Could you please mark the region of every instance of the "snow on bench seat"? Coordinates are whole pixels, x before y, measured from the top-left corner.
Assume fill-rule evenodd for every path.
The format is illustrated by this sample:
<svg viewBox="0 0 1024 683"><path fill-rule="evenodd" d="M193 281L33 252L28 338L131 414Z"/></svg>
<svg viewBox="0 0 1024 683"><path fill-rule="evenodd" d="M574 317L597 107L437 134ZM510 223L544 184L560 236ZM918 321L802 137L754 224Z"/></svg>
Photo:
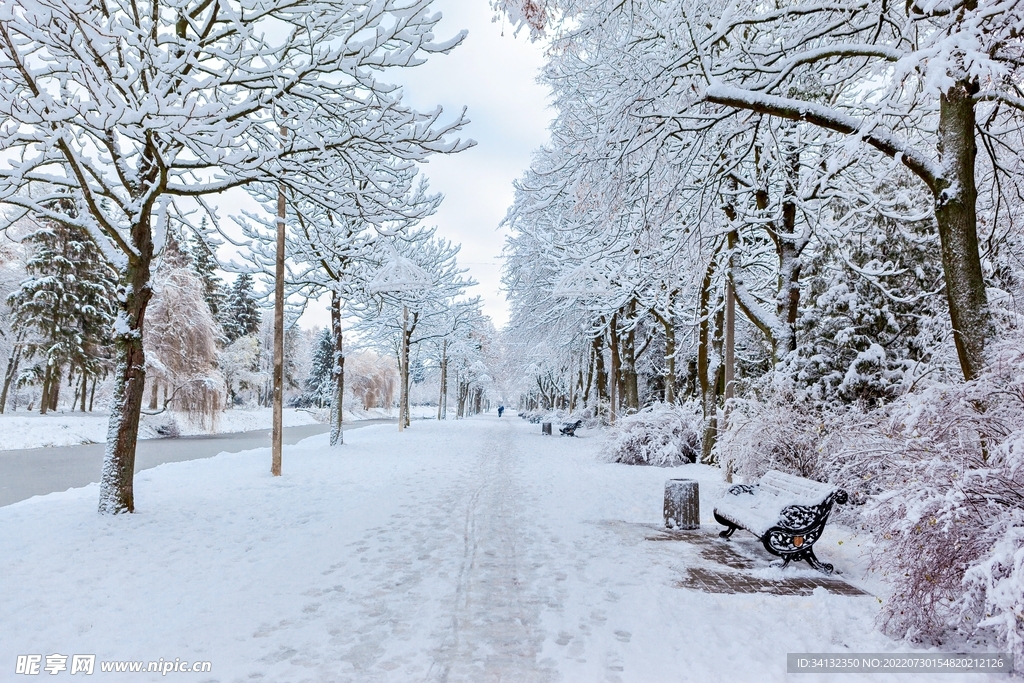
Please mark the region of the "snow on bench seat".
<svg viewBox="0 0 1024 683"><path fill-rule="evenodd" d="M772 470L765 474L756 484L732 486L713 509L716 519L728 528L719 535L726 539L738 528L746 529L759 538L768 552L783 557L784 565L794 560L804 559L821 571L831 574L832 566L820 563L813 553L812 546L822 532L834 502L846 502L846 493L834 486Z"/></svg>

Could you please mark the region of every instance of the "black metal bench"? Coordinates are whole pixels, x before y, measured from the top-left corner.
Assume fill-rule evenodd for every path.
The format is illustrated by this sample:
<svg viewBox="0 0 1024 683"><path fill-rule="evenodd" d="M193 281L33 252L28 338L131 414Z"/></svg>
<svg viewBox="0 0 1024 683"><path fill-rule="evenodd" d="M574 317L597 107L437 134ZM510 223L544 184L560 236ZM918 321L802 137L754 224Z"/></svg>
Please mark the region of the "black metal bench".
<svg viewBox="0 0 1024 683"><path fill-rule="evenodd" d="M574 423L565 423L563 427L560 430L560 434L566 436L575 436L575 431L582 426L583 422L582 420L579 420Z"/></svg>
<svg viewBox="0 0 1024 683"><path fill-rule="evenodd" d="M814 568L826 574L833 573L833 566L818 560L813 551L813 545L820 537L834 504L846 502L848 497L845 491L836 487L772 470L765 474L755 485L733 485L714 508L714 519L728 528L719 534L727 540L739 527L748 530L760 539L766 551L781 558L783 568L793 561L805 560Z"/></svg>

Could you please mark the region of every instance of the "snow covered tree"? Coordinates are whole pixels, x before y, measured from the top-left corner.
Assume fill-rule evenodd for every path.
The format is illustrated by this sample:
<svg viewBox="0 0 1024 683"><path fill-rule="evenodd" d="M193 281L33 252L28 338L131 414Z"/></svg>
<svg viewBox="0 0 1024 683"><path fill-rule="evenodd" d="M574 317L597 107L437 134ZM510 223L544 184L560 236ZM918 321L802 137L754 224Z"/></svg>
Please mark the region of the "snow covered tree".
<svg viewBox="0 0 1024 683"><path fill-rule="evenodd" d="M450 137L465 124L461 115L444 124L438 111L423 115L401 102L402 91L376 79L383 70L420 65L429 54L452 50L465 34L436 42L434 31L441 15L431 12L429 0L388 0L370 5L351 0L205 2L199 0L96 3L77 0L20 0L0 5L0 148L13 163L0 170L0 202L17 208L9 220L28 212L87 230L119 274L114 402L101 484L100 510L111 513L133 511L134 456L146 366L142 340L146 310L152 296L153 259L170 224L188 223L194 207L205 207L204 198L238 187L266 195L279 187L340 213L350 210L357 185L340 202L335 188L321 182L324 169L348 167L362 180L374 177L366 153L387 150L412 162L467 146ZM53 202L59 195L72 197L70 209Z"/></svg>
<svg viewBox="0 0 1024 683"><path fill-rule="evenodd" d="M400 380L400 405L399 426L401 430L410 425L409 406L409 377L411 350L414 345L442 338L448 334L448 313L455 299L476 283L464 277L465 270L458 267L457 257L460 247L435 236L436 228L417 228L390 240L381 240L378 245L378 258L381 265L372 279L368 281L352 305L352 312L359 320L356 329L384 351L393 353L398 360Z"/></svg>
<svg viewBox="0 0 1024 683"><path fill-rule="evenodd" d="M222 314L222 323L226 340L230 343L242 337L256 334L260 326L261 315L257 298L253 290L253 279L251 274L242 273L237 276L228 293Z"/></svg>
<svg viewBox="0 0 1024 683"><path fill-rule="evenodd" d="M221 277L216 274L219 264L213 250L204 235L203 228L205 224L205 219L199 231L194 232L190 241L188 252L191 264L195 272L202 281L204 288L204 298L215 320L221 321L226 312L227 296L226 288Z"/></svg>
<svg viewBox="0 0 1024 683"><path fill-rule="evenodd" d="M227 405L233 405L240 399L239 394L240 390L256 388L261 381L257 370L259 358L259 342L256 336L242 336L219 350L217 357L217 366L224 377L226 393L228 397Z"/></svg>
<svg viewBox="0 0 1024 683"><path fill-rule="evenodd" d="M962 372L967 379L977 376L983 366L986 342L992 332L980 242L992 225L989 212L1007 214L1005 205L1020 194L1021 113L1024 108L1019 86L1023 74L1019 43L1019 9L1016 2L893 5L882 0L832 4L797 2L783 8L750 3L707 3L691 11L675 6L555 0L539 3L514 0L496 3L536 32L554 28L576 52L589 35L589 45L603 44L602 55L630 54L618 81L643 85L626 88L612 105L611 121L633 121L626 138L634 148L647 140L669 140L693 131L706 139L715 129L752 118L748 112L798 123L838 143L820 160L826 176L838 175L855 163L885 173L885 156L909 170L928 193L940 240L948 312ZM574 18L570 25L558 26L567 15Z"/></svg>
<svg viewBox="0 0 1024 683"><path fill-rule="evenodd" d="M324 328L317 336L314 346L308 375L305 382L304 392L300 398L300 402L305 405L312 405L321 408L331 405L333 399L334 357L334 340L330 328Z"/></svg>
<svg viewBox="0 0 1024 683"><path fill-rule="evenodd" d="M147 377L150 387L150 410L172 409L184 413L208 427L212 426L223 403L221 390L226 383L217 368L217 341L219 337L219 327L206 302L204 282L191 268L186 255L179 253L177 245L171 245L166 250L153 280L154 295L150 304L144 348L149 362ZM162 403L158 392L163 387Z"/></svg>
<svg viewBox="0 0 1024 683"><path fill-rule="evenodd" d="M65 370L70 375L78 374L76 396L84 412L89 380L101 373L109 357L110 331L114 316L114 293L116 275L107 263L87 232L78 227L45 219L39 228L25 237L31 256L26 265L28 277L8 299L14 324L22 333L20 356L26 359L38 357L39 363L31 372L42 384L41 414L57 408L58 396ZM17 371L7 373L5 386Z"/></svg>
<svg viewBox="0 0 1024 683"><path fill-rule="evenodd" d="M13 317L8 295L16 290L21 282L25 280L26 273L24 268L26 260L25 248L22 244L19 232L12 231L8 234L9 240L0 241L0 358L6 359L3 383L0 393L0 413L4 412L20 363L23 353L22 345L25 337L25 329L15 330Z"/></svg>

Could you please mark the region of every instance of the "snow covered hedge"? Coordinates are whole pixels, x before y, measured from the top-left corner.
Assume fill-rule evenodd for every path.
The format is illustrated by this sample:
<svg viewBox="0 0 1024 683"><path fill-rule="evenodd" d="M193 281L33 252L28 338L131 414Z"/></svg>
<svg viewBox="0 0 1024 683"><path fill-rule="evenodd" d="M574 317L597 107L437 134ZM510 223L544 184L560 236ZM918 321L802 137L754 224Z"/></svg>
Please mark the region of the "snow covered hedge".
<svg viewBox="0 0 1024 683"><path fill-rule="evenodd" d="M616 462L634 465L651 465L669 467L695 461L701 452L702 420L698 409L692 404L678 406L659 402L633 415L624 417L609 431L603 450L606 456Z"/></svg>
<svg viewBox="0 0 1024 683"><path fill-rule="evenodd" d="M717 446L722 467L729 468L749 483L773 469L820 481L829 481L828 460L824 454L824 442L830 430L831 416L814 409L809 401L802 401L789 394L781 393L764 402L753 399L732 401L725 429L720 434Z"/></svg>
<svg viewBox="0 0 1024 683"><path fill-rule="evenodd" d="M845 462L843 477L873 489L865 515L877 538L872 566L892 584L894 593L881 612L882 626L894 636L935 643L949 639L955 629L968 636L993 635L1000 645L1015 653L1018 663L1024 661L1024 343L997 348L990 371L975 381L953 386L937 386L919 394L906 396L889 408L874 429L845 434L839 460Z"/></svg>

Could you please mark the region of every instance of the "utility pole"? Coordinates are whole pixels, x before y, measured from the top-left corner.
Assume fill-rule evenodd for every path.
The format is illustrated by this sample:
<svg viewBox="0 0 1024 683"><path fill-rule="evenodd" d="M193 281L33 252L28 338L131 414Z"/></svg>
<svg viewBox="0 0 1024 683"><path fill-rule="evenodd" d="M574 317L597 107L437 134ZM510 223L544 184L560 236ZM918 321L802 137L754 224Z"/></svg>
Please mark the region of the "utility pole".
<svg viewBox="0 0 1024 683"><path fill-rule="evenodd" d="M286 204L283 182L278 188L275 275L274 341L273 376L273 394L272 461L271 472L273 476L281 476L282 463L283 415L283 373L284 339L284 279ZM281 125L282 148L287 137L287 128Z"/></svg>
<svg viewBox="0 0 1024 683"><path fill-rule="evenodd" d="M408 409L408 374L409 370L408 365L408 338L407 334L408 322L408 308L403 304L402 332L401 355L401 373L400 382L401 392L399 412L399 423L398 428L400 432L404 431L406 423L406 413Z"/></svg>

